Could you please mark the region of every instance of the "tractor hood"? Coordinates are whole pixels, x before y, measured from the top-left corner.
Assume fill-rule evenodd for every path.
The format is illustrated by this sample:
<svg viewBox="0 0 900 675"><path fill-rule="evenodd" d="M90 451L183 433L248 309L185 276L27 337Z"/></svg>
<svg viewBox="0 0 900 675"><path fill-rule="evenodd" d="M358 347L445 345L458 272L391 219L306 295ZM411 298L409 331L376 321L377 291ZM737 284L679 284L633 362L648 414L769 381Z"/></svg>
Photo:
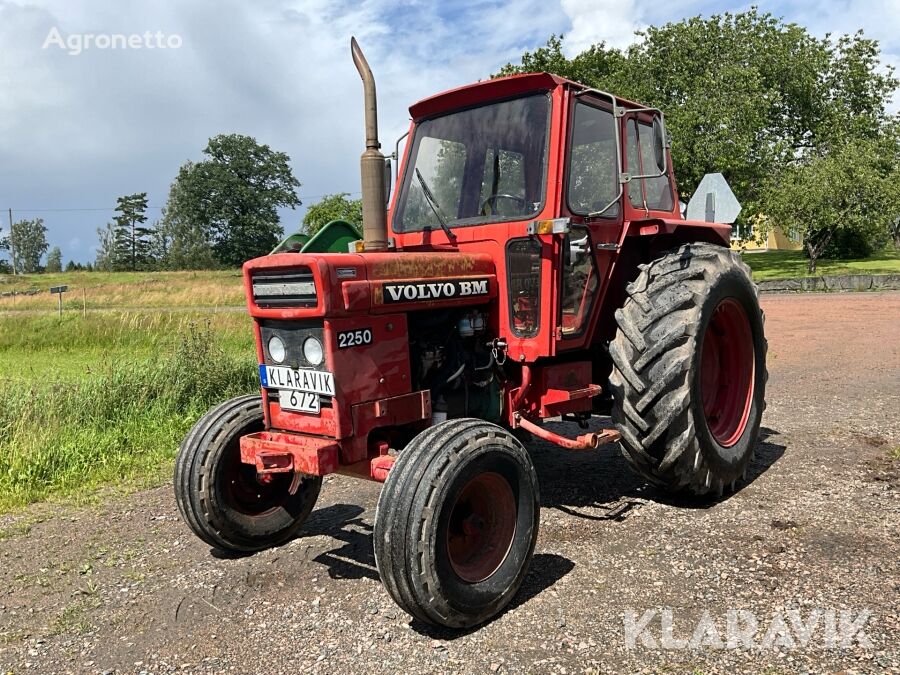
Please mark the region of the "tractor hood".
<svg viewBox="0 0 900 675"><path fill-rule="evenodd" d="M250 315L260 318L296 319L315 317L338 317L364 313L378 314L434 308L481 304L498 295L496 269L492 257L479 253L390 253L307 254L279 253L251 260L244 265L244 284Z"/></svg>

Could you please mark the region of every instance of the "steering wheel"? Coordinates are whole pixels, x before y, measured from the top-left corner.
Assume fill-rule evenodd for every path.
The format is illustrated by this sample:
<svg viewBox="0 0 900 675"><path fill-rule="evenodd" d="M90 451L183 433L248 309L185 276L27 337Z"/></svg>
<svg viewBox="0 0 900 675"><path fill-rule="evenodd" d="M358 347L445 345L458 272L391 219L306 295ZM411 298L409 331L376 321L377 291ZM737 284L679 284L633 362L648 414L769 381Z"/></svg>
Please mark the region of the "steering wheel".
<svg viewBox="0 0 900 675"><path fill-rule="evenodd" d="M505 199L517 202L517 203L524 213L528 204L527 200L521 197L515 195L504 193L496 193L489 196L483 203L481 207L481 215L492 215L496 208L496 200L501 199Z"/></svg>

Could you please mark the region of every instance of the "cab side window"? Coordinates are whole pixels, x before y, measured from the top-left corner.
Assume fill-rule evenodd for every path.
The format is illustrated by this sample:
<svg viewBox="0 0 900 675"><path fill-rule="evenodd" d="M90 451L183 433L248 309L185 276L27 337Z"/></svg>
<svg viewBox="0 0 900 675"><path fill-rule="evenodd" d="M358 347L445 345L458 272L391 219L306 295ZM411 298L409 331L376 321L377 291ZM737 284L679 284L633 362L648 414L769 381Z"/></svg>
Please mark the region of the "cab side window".
<svg viewBox="0 0 900 675"><path fill-rule="evenodd" d="M633 175L652 174L658 172L654 153L653 126L633 118L627 122L626 145L627 172ZM637 208L645 208L652 210L670 211L674 204L670 181L667 174L659 177L632 180L628 184L628 194L632 205Z"/></svg>
<svg viewBox="0 0 900 675"><path fill-rule="evenodd" d="M617 197L619 188L616 163L617 157L614 121L610 111L579 101L575 106L572 123L573 127L569 155L569 170L567 176L567 201L570 209L574 214L584 215L606 209L602 215L606 217L618 216L619 210L618 202L609 206Z"/></svg>

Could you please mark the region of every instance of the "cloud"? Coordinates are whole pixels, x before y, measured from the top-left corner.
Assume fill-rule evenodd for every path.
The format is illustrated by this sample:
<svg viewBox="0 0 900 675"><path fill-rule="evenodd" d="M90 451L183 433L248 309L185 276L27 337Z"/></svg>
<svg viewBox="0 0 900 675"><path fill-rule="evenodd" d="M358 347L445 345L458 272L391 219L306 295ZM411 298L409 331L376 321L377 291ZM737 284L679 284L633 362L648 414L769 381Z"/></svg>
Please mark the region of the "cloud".
<svg viewBox="0 0 900 675"><path fill-rule="evenodd" d="M635 0L561 0L561 7L571 22L572 27L565 37L564 48L567 56L571 57L597 43L604 42L610 47L623 48L635 42L635 32L643 27L642 18L642 6Z"/></svg>

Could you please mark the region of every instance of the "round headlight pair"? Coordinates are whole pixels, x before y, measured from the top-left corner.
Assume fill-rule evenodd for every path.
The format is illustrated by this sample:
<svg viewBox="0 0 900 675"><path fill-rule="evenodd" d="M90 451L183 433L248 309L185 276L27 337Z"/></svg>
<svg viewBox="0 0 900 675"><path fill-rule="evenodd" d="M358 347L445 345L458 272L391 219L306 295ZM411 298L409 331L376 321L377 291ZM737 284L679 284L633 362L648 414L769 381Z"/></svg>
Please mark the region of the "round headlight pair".
<svg viewBox="0 0 900 675"><path fill-rule="evenodd" d="M312 365L320 365L324 359L324 350L320 341L314 337L308 337L304 342L302 348L305 359ZM278 363L283 363L286 358L286 348L282 339L278 335L273 335L268 342L268 348L269 354L274 361Z"/></svg>

